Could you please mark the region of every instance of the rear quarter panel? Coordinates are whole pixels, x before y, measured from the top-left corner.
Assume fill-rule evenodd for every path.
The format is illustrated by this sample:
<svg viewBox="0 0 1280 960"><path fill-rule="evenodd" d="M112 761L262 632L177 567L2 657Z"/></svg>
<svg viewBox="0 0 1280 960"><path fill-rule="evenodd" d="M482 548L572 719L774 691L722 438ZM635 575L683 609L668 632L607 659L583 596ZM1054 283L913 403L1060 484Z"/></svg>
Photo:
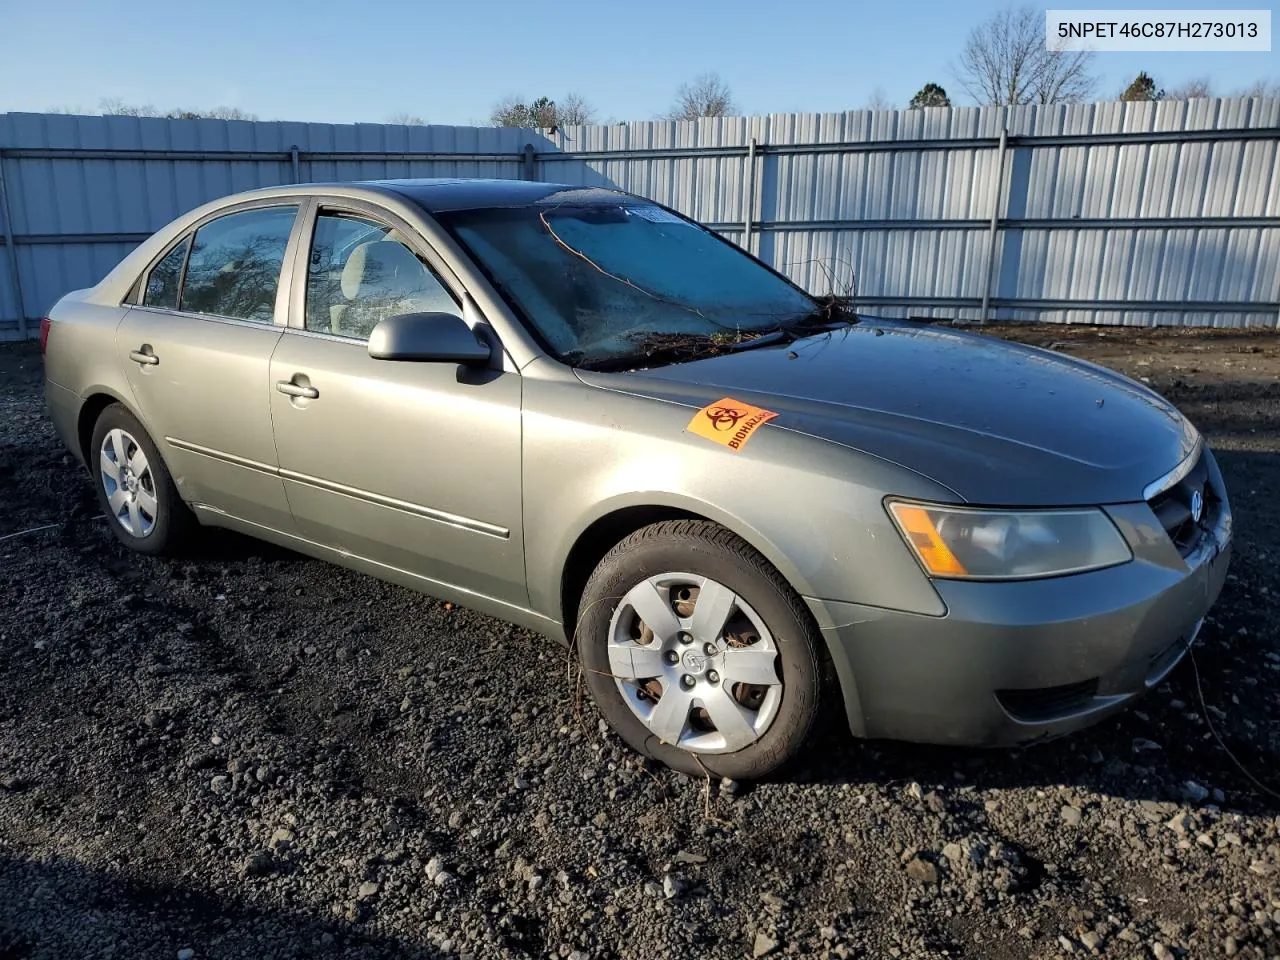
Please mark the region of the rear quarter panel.
<svg viewBox="0 0 1280 960"><path fill-rule="evenodd" d="M44 360L49 412L60 435L76 456L82 458L78 440L78 420L85 401L96 395L107 396L124 403L145 423L145 419L131 401L131 392L118 358L116 346L116 329L129 308L125 306L109 306L86 301L82 296L88 291L77 291L62 298L48 313L52 322Z"/></svg>

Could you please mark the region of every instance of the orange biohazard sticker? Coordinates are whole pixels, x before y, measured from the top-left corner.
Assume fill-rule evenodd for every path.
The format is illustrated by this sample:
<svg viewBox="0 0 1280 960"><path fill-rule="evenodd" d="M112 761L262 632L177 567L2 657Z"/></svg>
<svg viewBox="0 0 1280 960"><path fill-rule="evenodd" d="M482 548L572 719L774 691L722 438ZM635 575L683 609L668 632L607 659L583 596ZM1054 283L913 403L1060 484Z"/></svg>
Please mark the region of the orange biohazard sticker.
<svg viewBox="0 0 1280 960"><path fill-rule="evenodd" d="M768 410L726 397L699 410L688 424L688 431L737 451L741 449L758 428L777 416L776 412Z"/></svg>

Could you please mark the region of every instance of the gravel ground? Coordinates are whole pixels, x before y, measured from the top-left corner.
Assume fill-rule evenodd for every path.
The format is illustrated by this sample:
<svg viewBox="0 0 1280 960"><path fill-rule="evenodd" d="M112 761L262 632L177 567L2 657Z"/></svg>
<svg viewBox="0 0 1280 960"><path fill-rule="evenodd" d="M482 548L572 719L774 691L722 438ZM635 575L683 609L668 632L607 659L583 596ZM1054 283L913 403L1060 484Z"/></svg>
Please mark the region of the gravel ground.
<svg viewBox="0 0 1280 960"><path fill-rule="evenodd" d="M1273 335L1019 327L1009 335L1088 357L1148 380L1191 415L1219 451L1238 522L1234 571L1195 654L1138 708L1087 732L1022 751L979 752L853 741L835 723L786 781L746 786L683 779L640 763L574 694L562 649L507 625L343 570L230 535L210 535L194 557L176 563L125 554L96 515L89 482L60 447L41 409L39 353L29 345L0 346L0 353L0 781L0 958L544 957L801 956L862 957L1280 957L1280 801L1253 785L1222 747L1273 788L1280 787L1280 643L1275 626L1280 577L1280 341Z"/></svg>

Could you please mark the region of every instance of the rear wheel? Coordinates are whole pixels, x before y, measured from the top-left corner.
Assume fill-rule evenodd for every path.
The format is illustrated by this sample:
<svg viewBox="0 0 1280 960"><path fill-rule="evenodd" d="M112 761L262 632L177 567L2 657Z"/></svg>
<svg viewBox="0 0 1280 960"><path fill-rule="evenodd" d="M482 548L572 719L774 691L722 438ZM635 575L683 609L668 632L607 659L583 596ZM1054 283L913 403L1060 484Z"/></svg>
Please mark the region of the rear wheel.
<svg viewBox="0 0 1280 960"><path fill-rule="evenodd" d="M114 535L130 549L152 555L173 552L196 528L194 517L179 496L171 477L153 442L137 419L120 404L112 404L104 409L96 422L91 442L90 463L98 499Z"/></svg>
<svg viewBox="0 0 1280 960"><path fill-rule="evenodd" d="M607 721L633 748L682 772L755 779L774 772L801 751L819 713L821 686L820 638L799 596L759 553L724 528L702 521L671 521L648 526L623 540L601 561L583 593L576 638L588 686Z"/></svg>

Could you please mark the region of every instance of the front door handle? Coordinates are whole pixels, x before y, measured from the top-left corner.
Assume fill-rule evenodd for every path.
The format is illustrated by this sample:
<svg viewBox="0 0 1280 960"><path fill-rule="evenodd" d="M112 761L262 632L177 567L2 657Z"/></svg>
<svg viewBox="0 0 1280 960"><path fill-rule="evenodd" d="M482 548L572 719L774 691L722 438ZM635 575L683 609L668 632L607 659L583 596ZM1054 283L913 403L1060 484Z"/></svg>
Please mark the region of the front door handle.
<svg viewBox="0 0 1280 960"><path fill-rule="evenodd" d="M130 351L129 356L131 360L143 365L155 365L159 363L159 357L155 355L150 344L143 344L139 349Z"/></svg>
<svg viewBox="0 0 1280 960"><path fill-rule="evenodd" d="M315 388L309 385L303 385L290 380L276 381L276 389L280 392L291 397L297 398L316 399L319 395L319 391Z"/></svg>

